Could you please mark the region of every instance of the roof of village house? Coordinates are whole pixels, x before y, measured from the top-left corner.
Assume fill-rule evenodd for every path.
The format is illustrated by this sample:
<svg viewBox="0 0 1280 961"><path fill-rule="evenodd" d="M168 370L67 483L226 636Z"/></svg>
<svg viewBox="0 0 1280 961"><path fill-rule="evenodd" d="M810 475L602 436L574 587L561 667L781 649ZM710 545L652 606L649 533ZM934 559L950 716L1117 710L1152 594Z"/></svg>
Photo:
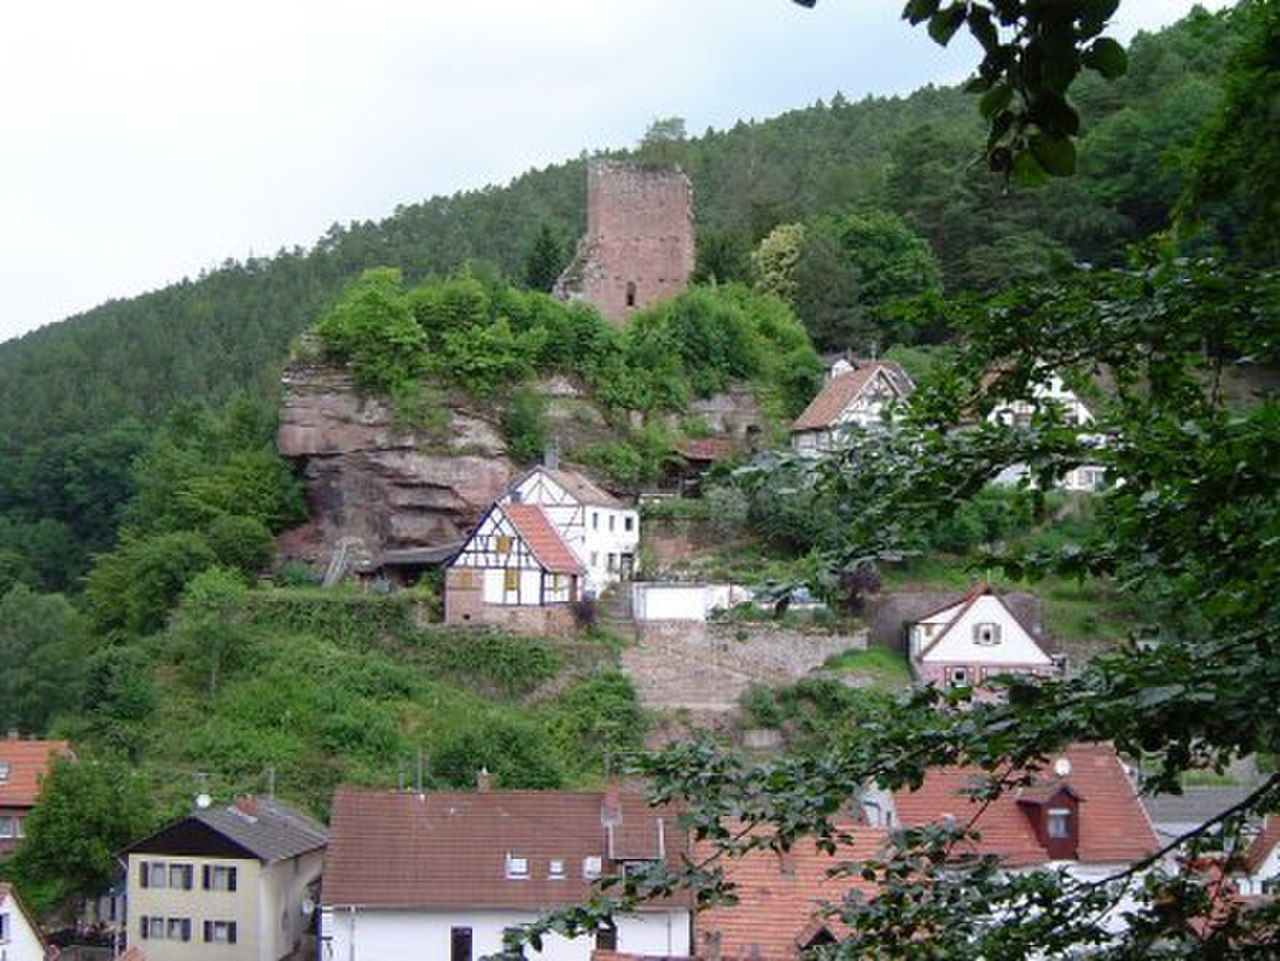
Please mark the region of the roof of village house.
<svg viewBox="0 0 1280 961"><path fill-rule="evenodd" d="M1256 874L1263 866L1269 856L1280 841L1280 817L1269 815L1265 818L1262 830L1249 846L1244 857L1246 870L1251 874Z"/></svg>
<svg viewBox="0 0 1280 961"><path fill-rule="evenodd" d="M972 849L979 853L998 855L1008 866L1026 866L1050 861L1048 852L1038 841L1031 821L1020 800L1041 800L1057 786L1068 786L1079 800L1078 862L1109 863L1130 861L1154 852L1159 846L1152 824L1113 748L1108 744L1072 744L1051 758L1049 766L1037 772L1027 789L1010 789L984 807L967 793L985 776L977 768L953 767L930 770L917 791L896 791L893 798L898 822L909 827L942 821L949 814L962 826L971 826L982 835ZM1064 757L1070 764L1070 772L1063 778L1053 772L1053 761Z"/></svg>
<svg viewBox="0 0 1280 961"><path fill-rule="evenodd" d="M324 847L328 840L328 832L323 825L298 811L271 799L248 797L229 805L198 810L131 845L124 853L182 853L190 848L192 832L205 829L221 837L248 856L268 863L287 860Z"/></svg>
<svg viewBox="0 0 1280 961"><path fill-rule="evenodd" d="M1143 797L1143 802L1158 833L1170 836L1177 836L1194 827L1216 818L1228 810L1243 802L1251 792L1246 788L1232 785L1212 786L1185 786L1180 794L1162 793Z"/></svg>
<svg viewBox="0 0 1280 961"><path fill-rule="evenodd" d="M514 907L539 909L584 900L591 892L591 878L584 878L584 860L599 857L603 874L611 871L610 844L605 822L607 792L519 791L437 792L418 793L341 788L334 795L331 838L323 873L322 900L325 904L393 908L452 907ZM663 853L674 867L685 850L684 834L677 829L676 812L669 807L653 808L638 794L622 793L616 798L621 816L613 830L613 862L658 859ZM527 877L508 877L508 857L523 859ZM552 862L560 862L563 877L552 877Z"/></svg>
<svg viewBox="0 0 1280 961"><path fill-rule="evenodd" d="M954 612L947 620L941 631L930 638L928 643L923 646L920 652L921 657L928 654L944 640L952 629L974 605L984 596L990 596L998 602L1015 622L1038 647L1045 648L1043 640L1035 635L996 591L990 583L983 582L975 585L959 599L951 601L917 619L915 623L924 623L935 619L940 615L954 608Z"/></svg>
<svg viewBox="0 0 1280 961"><path fill-rule="evenodd" d="M582 574L585 569L540 506L532 504L504 504L497 506L508 518L527 547L546 571L553 573Z"/></svg>
<svg viewBox="0 0 1280 961"><path fill-rule="evenodd" d="M733 882L738 903L713 907L697 915L698 953L707 956L707 935L718 935L721 958L758 958L765 961L797 958L799 949L809 944L824 928L835 937L842 937L845 931L838 920L822 917L823 904L839 903L848 891L855 889L870 897L877 893L877 885L856 875L832 878L828 873L843 861L855 862L879 856L886 838L886 831L861 824L837 826L851 835L854 843L838 847L834 855L823 852L810 840L801 841L785 854L760 849L740 858L725 858L721 863L727 880ZM713 853L708 845L694 847L697 861Z"/></svg>
<svg viewBox="0 0 1280 961"><path fill-rule="evenodd" d="M892 361L872 360L855 360L853 370L835 376L826 382L823 387L792 425L792 432L827 429L837 423L841 415L866 387L876 379L876 374L882 372L899 395L905 399L914 389L914 384L898 364Z"/></svg>
<svg viewBox="0 0 1280 961"><path fill-rule="evenodd" d="M0 806L31 807L39 800L41 779L49 772L54 760L61 757L73 759L74 755L67 741L61 740L21 740L15 733L0 741L0 793Z"/></svg>
<svg viewBox="0 0 1280 961"><path fill-rule="evenodd" d="M627 509L623 503L580 472L566 468L538 465L532 468L511 485L512 488L519 486L529 477L538 472L544 473L581 504L618 510Z"/></svg>
<svg viewBox="0 0 1280 961"><path fill-rule="evenodd" d="M675 451L688 461L696 461L713 462L727 457L733 453L733 441L723 438L683 438L675 444Z"/></svg>

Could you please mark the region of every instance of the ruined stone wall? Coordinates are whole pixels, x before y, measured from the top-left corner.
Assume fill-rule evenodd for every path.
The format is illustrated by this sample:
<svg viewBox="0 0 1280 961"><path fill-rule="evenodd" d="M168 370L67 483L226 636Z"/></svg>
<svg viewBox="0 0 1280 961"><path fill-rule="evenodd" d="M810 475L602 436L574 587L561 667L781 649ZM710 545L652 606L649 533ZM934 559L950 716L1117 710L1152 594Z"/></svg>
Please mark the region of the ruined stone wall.
<svg viewBox="0 0 1280 961"><path fill-rule="evenodd" d="M605 318L618 324L632 311L683 292L695 267L691 191L689 179L679 167L643 165L616 161L594 160L587 166L588 225L574 261L556 284L556 294L564 299L582 299L596 306Z"/></svg>

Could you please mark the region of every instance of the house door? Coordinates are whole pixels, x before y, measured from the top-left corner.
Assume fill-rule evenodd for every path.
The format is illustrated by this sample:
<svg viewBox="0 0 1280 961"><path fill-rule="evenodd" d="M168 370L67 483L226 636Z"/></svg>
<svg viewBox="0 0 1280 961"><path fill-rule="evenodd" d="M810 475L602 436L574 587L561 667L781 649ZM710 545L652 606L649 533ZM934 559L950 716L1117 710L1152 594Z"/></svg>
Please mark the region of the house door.
<svg viewBox="0 0 1280 961"><path fill-rule="evenodd" d="M624 553L620 555L619 575L621 580L628 581L633 578L635 563L634 554L628 553Z"/></svg>

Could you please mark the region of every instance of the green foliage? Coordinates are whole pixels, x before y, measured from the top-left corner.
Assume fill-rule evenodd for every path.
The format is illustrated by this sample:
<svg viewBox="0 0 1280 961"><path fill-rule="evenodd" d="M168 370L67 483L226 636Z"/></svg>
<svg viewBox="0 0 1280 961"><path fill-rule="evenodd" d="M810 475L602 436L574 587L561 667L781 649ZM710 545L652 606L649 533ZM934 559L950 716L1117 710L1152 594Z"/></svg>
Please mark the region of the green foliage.
<svg viewBox="0 0 1280 961"><path fill-rule="evenodd" d="M83 616L60 594L39 595L23 585L15 585L0 596L0 650L4 651L5 665L0 674L0 728L43 736L60 715L78 712L83 687L84 663L87 646L87 631Z"/></svg>
<svg viewBox="0 0 1280 961"><path fill-rule="evenodd" d="M572 762L573 769L580 772L615 772L621 769L623 760L641 750L646 723L632 680L619 670L608 670L585 679L567 689L558 699L552 727L553 736L559 744L561 756Z"/></svg>
<svg viewBox="0 0 1280 961"><path fill-rule="evenodd" d="M208 690L211 695L216 693L219 675L236 667L249 641L245 622L248 615L248 591L240 574L222 567L212 567L195 576L184 589L178 611L178 624L176 632L185 660L199 676L207 677Z"/></svg>
<svg viewBox="0 0 1280 961"><path fill-rule="evenodd" d="M400 271L389 268L369 269L346 288L334 307L319 321L317 329L331 355L349 362L361 387L373 391L383 392L420 374L421 348L426 340L406 301Z"/></svg>
<svg viewBox="0 0 1280 961"><path fill-rule="evenodd" d="M204 537L189 530L125 540L117 550L98 559L87 580L85 592L86 608L95 632L103 637L140 636L156 632L164 626L170 612L187 583L200 572L216 563L216 557Z"/></svg>
<svg viewBox="0 0 1280 961"><path fill-rule="evenodd" d="M538 392L523 386L513 393L507 405L503 419L503 430L509 456L518 464L531 464L537 461L545 451L547 440L545 421L546 402Z"/></svg>
<svg viewBox="0 0 1280 961"><path fill-rule="evenodd" d="M134 773L114 764L57 760L42 783L40 803L24 823L26 836L5 867L37 914L46 914L55 908L69 906L74 900L100 895L117 879L119 852L153 826L150 801L144 784Z"/></svg>
<svg viewBox="0 0 1280 961"><path fill-rule="evenodd" d="M305 633L332 642L358 646L372 645L383 637L404 637L412 630L414 599L403 592L391 595L298 589L280 589L253 593L250 598L254 623L275 631Z"/></svg>
<svg viewBox="0 0 1280 961"><path fill-rule="evenodd" d="M528 695L555 676L560 666L560 659L544 643L532 638L515 638L496 632L477 632L436 629L415 634L412 642L415 646L412 657L435 675L485 694L510 700Z"/></svg>
<svg viewBox="0 0 1280 961"><path fill-rule="evenodd" d="M206 531L206 539L218 564L226 568L237 571L244 577L253 577L268 566L274 554L275 540L269 528L258 518L224 513L213 520Z"/></svg>
<svg viewBox="0 0 1280 961"><path fill-rule="evenodd" d="M564 784L564 776L547 734L540 728L530 723L508 718L490 716L476 719L476 724L449 736L432 757L432 774L446 786L461 789L474 789L478 773L484 768L492 775L495 786L504 789L558 789Z"/></svg>
<svg viewBox="0 0 1280 961"><path fill-rule="evenodd" d="M567 263L563 246L550 225L544 222L540 227L533 244L524 263L524 282L529 289L545 293L549 293Z"/></svg>

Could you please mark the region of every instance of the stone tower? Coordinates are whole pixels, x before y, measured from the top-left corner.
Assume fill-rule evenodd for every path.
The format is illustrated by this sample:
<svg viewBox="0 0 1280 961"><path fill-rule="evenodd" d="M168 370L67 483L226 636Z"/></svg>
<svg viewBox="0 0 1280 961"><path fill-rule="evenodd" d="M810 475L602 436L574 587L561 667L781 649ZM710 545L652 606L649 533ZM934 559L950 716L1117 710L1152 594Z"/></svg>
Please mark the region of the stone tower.
<svg viewBox="0 0 1280 961"><path fill-rule="evenodd" d="M694 246L690 180L677 165L652 165L597 159L587 163L587 233L579 242L574 259L555 284L554 293L561 300L583 300L596 306L604 317L616 325L624 322L628 314L653 302L671 298L685 289L694 266Z"/></svg>

